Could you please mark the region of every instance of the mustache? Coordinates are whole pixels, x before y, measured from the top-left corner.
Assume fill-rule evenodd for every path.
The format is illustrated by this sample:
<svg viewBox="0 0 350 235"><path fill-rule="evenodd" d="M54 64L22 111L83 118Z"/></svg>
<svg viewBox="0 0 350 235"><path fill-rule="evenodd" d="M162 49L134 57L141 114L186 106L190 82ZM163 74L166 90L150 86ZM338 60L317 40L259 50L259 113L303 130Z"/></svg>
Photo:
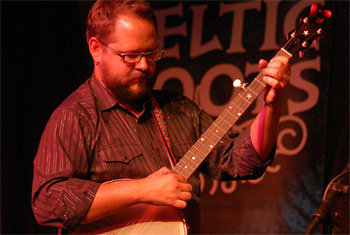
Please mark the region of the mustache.
<svg viewBox="0 0 350 235"><path fill-rule="evenodd" d="M150 75L151 74L145 73L144 74L136 76L131 77L130 81L141 80L146 80L148 84L149 83L154 83L155 81L155 77Z"/></svg>
<svg viewBox="0 0 350 235"><path fill-rule="evenodd" d="M154 76L150 76L152 75L147 71L141 71L141 72L132 76L132 78L148 79L150 79Z"/></svg>

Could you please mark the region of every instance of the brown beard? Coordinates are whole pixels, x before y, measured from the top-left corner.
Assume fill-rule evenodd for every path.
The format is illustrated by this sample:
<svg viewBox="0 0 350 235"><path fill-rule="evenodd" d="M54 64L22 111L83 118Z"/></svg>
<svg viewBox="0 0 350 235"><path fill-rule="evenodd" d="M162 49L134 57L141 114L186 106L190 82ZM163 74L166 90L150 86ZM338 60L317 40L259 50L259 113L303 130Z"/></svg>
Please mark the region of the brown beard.
<svg viewBox="0 0 350 235"><path fill-rule="evenodd" d="M121 101L125 103L130 105L137 110L141 111L143 108L144 103L151 98L151 93L155 83L155 79L153 77L146 75L145 78L147 82L144 85L144 82L140 82L140 85L143 85L142 89L144 89L136 95L130 88L130 84L128 83L123 83L118 80L118 78L108 79L105 77L109 75L108 73L103 73L102 80L103 83L106 89L114 96Z"/></svg>
<svg viewBox="0 0 350 235"><path fill-rule="evenodd" d="M110 91L119 99L135 108L137 110L142 110L143 108L144 103L151 98L151 93L152 89L154 86L154 79L150 79L146 84L143 89L143 92L140 93L136 95L131 90L129 85L127 84L123 84L119 82L114 82L113 87L109 87Z"/></svg>
<svg viewBox="0 0 350 235"><path fill-rule="evenodd" d="M131 106L135 109L141 111L145 102L150 99L152 90L155 84L155 78L148 73L140 71L139 75L134 77L130 77L128 81L124 82L121 82L119 77L111 73L111 72L105 64L101 63L100 65L101 71L101 75L102 75L101 79L106 89L114 96L121 101ZM140 91L136 94L130 87L138 83ZM142 78L146 81L137 81L137 79L141 79Z"/></svg>

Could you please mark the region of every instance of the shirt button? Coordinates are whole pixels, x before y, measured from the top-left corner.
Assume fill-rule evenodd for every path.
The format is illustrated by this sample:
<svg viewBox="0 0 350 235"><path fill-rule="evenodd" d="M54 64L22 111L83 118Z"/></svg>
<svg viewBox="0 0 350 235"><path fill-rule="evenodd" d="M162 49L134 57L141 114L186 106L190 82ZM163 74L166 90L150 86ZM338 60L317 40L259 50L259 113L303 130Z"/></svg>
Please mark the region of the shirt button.
<svg viewBox="0 0 350 235"><path fill-rule="evenodd" d="M153 150L154 150L153 146L149 146L150 149Z"/></svg>
<svg viewBox="0 0 350 235"><path fill-rule="evenodd" d="M63 216L65 220L68 220L70 212L68 211L66 211Z"/></svg>
<svg viewBox="0 0 350 235"><path fill-rule="evenodd" d="M125 156L123 156L123 160L127 160L127 157Z"/></svg>

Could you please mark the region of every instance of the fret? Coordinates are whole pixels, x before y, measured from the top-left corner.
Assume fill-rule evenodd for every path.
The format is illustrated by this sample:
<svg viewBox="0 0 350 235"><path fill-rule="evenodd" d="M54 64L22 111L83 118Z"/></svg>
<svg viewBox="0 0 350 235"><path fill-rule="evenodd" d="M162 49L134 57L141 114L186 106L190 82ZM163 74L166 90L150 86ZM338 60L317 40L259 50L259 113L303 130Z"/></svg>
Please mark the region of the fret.
<svg viewBox="0 0 350 235"><path fill-rule="evenodd" d="M239 111L243 112L245 110L243 109L239 106L237 104L233 104ZM239 99L238 103L240 101Z"/></svg>
<svg viewBox="0 0 350 235"><path fill-rule="evenodd" d="M191 165L191 162L187 162L187 163L184 167L184 168L189 170L189 172L193 170L193 172L196 168L196 164L192 163Z"/></svg>
<svg viewBox="0 0 350 235"><path fill-rule="evenodd" d="M194 162L197 164L199 161L199 164L206 155L203 153L199 154L201 153L196 152L196 149L195 148L191 148L184 156L183 159L188 162ZM198 162L195 162L196 160Z"/></svg>
<svg viewBox="0 0 350 235"><path fill-rule="evenodd" d="M227 115L228 114L237 119L238 119L240 115L238 114L241 113L245 110L241 109L237 110L232 108L231 110L227 111ZM234 115L236 114L234 113L237 113L238 117ZM239 107L236 105L235 105L235 106Z"/></svg>
<svg viewBox="0 0 350 235"><path fill-rule="evenodd" d="M238 104L239 105L245 109L243 110L237 114L237 115L241 116L248 107L249 107L250 103L245 102L243 99L241 99Z"/></svg>
<svg viewBox="0 0 350 235"><path fill-rule="evenodd" d="M225 122L228 126L231 126L231 124L227 121L226 120L224 117L220 117L220 120ZM227 114L230 114L228 111ZM225 127L225 129L226 129L226 128Z"/></svg>
<svg viewBox="0 0 350 235"><path fill-rule="evenodd" d="M195 150L197 150L202 154L204 155L211 151L216 143L222 138L216 138L215 140L211 139L213 140L208 139L207 142L208 143L201 143L201 145L197 147L198 146L193 146ZM200 154L197 154L197 156L199 155L200 157ZM202 149L203 151L199 150ZM204 151L206 152L203 152Z"/></svg>
<svg viewBox="0 0 350 235"><path fill-rule="evenodd" d="M256 82L254 83L261 85L263 87L267 86L266 85L266 84L263 80L264 75L263 75L262 71L256 80L255 79Z"/></svg>
<svg viewBox="0 0 350 235"><path fill-rule="evenodd" d="M264 87L267 85L262 81L261 81L258 79L254 80L258 83L259 83ZM261 76L261 80L263 78L262 74Z"/></svg>
<svg viewBox="0 0 350 235"><path fill-rule="evenodd" d="M251 103L247 103L246 101L242 99L243 100L240 100L239 104L242 108L243 106L245 110L243 110L243 111L239 113L239 115L240 117L247 108L248 108Z"/></svg>
<svg viewBox="0 0 350 235"><path fill-rule="evenodd" d="M190 149L188 153L184 156L184 160L188 162L194 162L196 164L200 163L205 156L206 155L201 156L200 154L193 153L191 149ZM195 162L196 160L197 162L197 163Z"/></svg>
<svg viewBox="0 0 350 235"><path fill-rule="evenodd" d="M183 174L185 173L182 174L187 180L191 175L193 175L187 172L186 173L188 174Z"/></svg>
<svg viewBox="0 0 350 235"><path fill-rule="evenodd" d="M197 150L200 152L194 153L192 151L192 156L188 156L187 158L188 160L186 161L191 162L197 163L195 161L199 160L200 162L201 160L201 156L205 156L206 153L204 153L200 151L196 148L194 148L192 149L196 151Z"/></svg>
<svg viewBox="0 0 350 235"><path fill-rule="evenodd" d="M238 94L240 97L250 105L252 103L250 101L245 98L246 97L241 94Z"/></svg>
<svg viewBox="0 0 350 235"><path fill-rule="evenodd" d="M233 123L231 122L237 120L243 111L235 111L235 113L229 112L225 113L228 115L224 115L222 116L226 116L221 118L225 118L227 124L228 123ZM227 130L228 129L223 130L226 132ZM237 116L235 115L236 113L237 115ZM231 126L230 124L230 126L229 129Z"/></svg>
<svg viewBox="0 0 350 235"><path fill-rule="evenodd" d="M206 154L202 152L199 147L195 146L201 144L199 141L198 144L193 145L194 150L197 150L199 153L204 154Z"/></svg>
<svg viewBox="0 0 350 235"><path fill-rule="evenodd" d="M209 130L213 128L214 130L215 128L215 133L219 134L217 135L220 136L219 131L223 132L224 134L225 132L225 130L220 127L220 126L216 124L216 120L208 129Z"/></svg>
<svg viewBox="0 0 350 235"><path fill-rule="evenodd" d="M223 119L225 115L226 120L227 118L227 115L229 115L228 117L233 118L233 120L229 120L227 121L230 123L234 120L237 120L240 116L242 114L243 110L230 110L232 111L227 111L227 112L223 114ZM231 124L230 126L232 126ZM226 128L225 130L227 130Z"/></svg>
<svg viewBox="0 0 350 235"><path fill-rule="evenodd" d="M260 94L257 90L256 92L256 89L252 89L252 87L248 87L247 89L249 92L249 94L251 94L254 102L254 98L255 98Z"/></svg>
<svg viewBox="0 0 350 235"><path fill-rule="evenodd" d="M202 143L197 144L201 146L199 146L193 145L193 148L199 152L200 153L202 153L198 155L200 156L203 155L205 156L209 151L210 153L211 149L209 148L210 147ZM200 147L204 147L208 149L204 149ZM206 152L201 151L203 150Z"/></svg>
<svg viewBox="0 0 350 235"><path fill-rule="evenodd" d="M223 117L219 116L217 119L217 122L220 122L220 126L225 130L228 130L231 126L231 124L226 121Z"/></svg>
<svg viewBox="0 0 350 235"><path fill-rule="evenodd" d="M258 96L258 93L255 92L253 88L252 90L251 87L247 87L247 91L248 90L253 93L254 93L255 96Z"/></svg>
<svg viewBox="0 0 350 235"><path fill-rule="evenodd" d="M195 155L191 157L189 157L191 163L195 163L193 164L197 165L195 164L200 163L201 159L200 157L196 157L196 155Z"/></svg>
<svg viewBox="0 0 350 235"><path fill-rule="evenodd" d="M282 48L277 52L276 56L283 56L291 58L293 55L285 49L283 48Z"/></svg>
<svg viewBox="0 0 350 235"><path fill-rule="evenodd" d="M258 84L258 83L252 85L256 85L255 90L257 90L259 93L265 89L266 85L267 84L261 83Z"/></svg>
<svg viewBox="0 0 350 235"><path fill-rule="evenodd" d="M216 122L214 127L213 125L210 129L208 127L208 131L215 132L215 133L220 139L226 132L226 130L222 129L220 126L216 125Z"/></svg>
<svg viewBox="0 0 350 235"><path fill-rule="evenodd" d="M190 149L189 150L186 154L187 158L192 157L198 155L193 152L194 148L192 148ZM188 155L193 155L191 156L187 156Z"/></svg>
<svg viewBox="0 0 350 235"><path fill-rule="evenodd" d="M188 158L187 161L182 161L181 164L179 164L180 162L175 166L175 169L177 169L177 171L182 173L183 174L187 174L191 175L195 170L197 167L195 164L195 168L189 166L188 162Z"/></svg>
<svg viewBox="0 0 350 235"><path fill-rule="evenodd" d="M204 135L200 138L200 142L198 142L198 145L201 145L197 147L200 148L202 146L207 147L208 142L212 143L211 142L209 136L209 132L206 132L206 135Z"/></svg>
<svg viewBox="0 0 350 235"><path fill-rule="evenodd" d="M217 135L218 131L216 128L208 128L208 131L217 138L220 139L220 135ZM215 129L215 131L213 130L210 129Z"/></svg>
<svg viewBox="0 0 350 235"><path fill-rule="evenodd" d="M191 167L190 164L184 164L182 168L182 170L183 168L185 172L189 174L189 173L194 171L196 168L195 167Z"/></svg>
<svg viewBox="0 0 350 235"><path fill-rule="evenodd" d="M187 178L186 176L190 176L194 171L196 169L194 169L190 171L189 170L186 163L182 161L179 161L175 167L173 169L174 172L179 174Z"/></svg>

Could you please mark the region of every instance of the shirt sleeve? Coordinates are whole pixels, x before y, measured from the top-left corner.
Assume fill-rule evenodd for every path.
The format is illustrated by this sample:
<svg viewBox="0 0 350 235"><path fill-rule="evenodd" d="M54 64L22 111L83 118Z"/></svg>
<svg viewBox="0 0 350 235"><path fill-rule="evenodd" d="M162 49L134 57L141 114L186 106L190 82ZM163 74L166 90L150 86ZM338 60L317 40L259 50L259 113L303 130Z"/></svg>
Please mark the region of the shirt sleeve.
<svg viewBox="0 0 350 235"><path fill-rule="evenodd" d="M74 111L58 109L54 112L46 126L40 142L37 154L34 161L34 166L32 190L32 208L36 219L39 224L58 227L62 227L71 230L77 228L86 215L89 209L100 184L95 182L89 181L89 156L92 143L91 130L84 119Z"/></svg>
<svg viewBox="0 0 350 235"><path fill-rule="evenodd" d="M201 171L216 180L231 180L254 179L261 177L265 171L268 165L272 163L275 153L275 146L271 151L268 158L264 161L261 159L253 146L250 134L250 127L245 129L240 134L232 129L225 135L209 155L201 166ZM202 112L200 118L202 133L209 127L213 120L210 116Z"/></svg>

